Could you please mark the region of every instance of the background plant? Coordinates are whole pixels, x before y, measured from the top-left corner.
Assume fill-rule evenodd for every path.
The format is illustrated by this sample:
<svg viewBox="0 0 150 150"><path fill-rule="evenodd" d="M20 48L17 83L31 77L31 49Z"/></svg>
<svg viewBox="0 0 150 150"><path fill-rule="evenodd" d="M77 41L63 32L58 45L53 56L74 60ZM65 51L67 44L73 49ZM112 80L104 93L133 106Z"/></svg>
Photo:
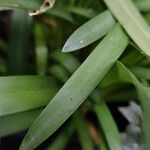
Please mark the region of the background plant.
<svg viewBox="0 0 150 150"><path fill-rule="evenodd" d="M51 136L55 136L54 140L49 139L47 143L41 145L41 149L65 149L69 141L73 137L78 138L82 149L109 149L113 150L126 149L143 149L148 150L150 146L150 122L149 118L150 98L150 90L149 86L150 72L149 68L150 62L149 58L150 54L150 32L149 21L150 0L102 0L87 0L86 2L83 0L63 0L56 1L54 8L39 16L31 17L27 14L39 8L43 1L7 0L0 0L0 23L1 27L0 32L0 73L2 77L0 77L0 136L2 140L7 136L13 134L29 129L20 145L20 150L28 150L36 148ZM119 122L111 109L114 105L120 104L121 105L128 104L132 101L130 108L119 109L123 115L127 118L129 124L123 134L118 128L124 124ZM89 115L92 115L93 120L89 119ZM71 53L62 53L64 52L73 52Z"/></svg>

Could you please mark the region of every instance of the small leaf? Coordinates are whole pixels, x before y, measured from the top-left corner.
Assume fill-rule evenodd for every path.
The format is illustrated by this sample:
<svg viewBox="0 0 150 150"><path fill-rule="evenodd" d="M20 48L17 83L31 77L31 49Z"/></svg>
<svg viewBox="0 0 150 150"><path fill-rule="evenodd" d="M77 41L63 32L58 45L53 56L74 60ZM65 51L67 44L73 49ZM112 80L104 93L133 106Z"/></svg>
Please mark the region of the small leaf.
<svg viewBox="0 0 150 150"><path fill-rule="evenodd" d="M110 12L108 11L106 11L101 14L98 15L86 23L75 31L70 37L65 44L62 51L64 52L68 52L77 50L82 48L90 44L99 39L109 32L111 28L112 28L115 23L115 21L112 16Z"/></svg>
<svg viewBox="0 0 150 150"><path fill-rule="evenodd" d="M35 33L36 49L36 55L37 71L38 75L45 75L47 67L48 61L48 50L46 46L46 38L44 32L45 34L44 25L43 27L40 23L36 23L35 26Z"/></svg>

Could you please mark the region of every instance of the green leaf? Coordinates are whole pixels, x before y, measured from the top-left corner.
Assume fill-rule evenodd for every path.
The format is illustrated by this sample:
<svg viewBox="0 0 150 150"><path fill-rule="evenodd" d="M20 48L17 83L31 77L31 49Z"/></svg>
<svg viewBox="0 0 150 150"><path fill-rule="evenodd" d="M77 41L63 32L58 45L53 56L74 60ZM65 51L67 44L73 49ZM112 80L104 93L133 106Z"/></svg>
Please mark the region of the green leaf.
<svg viewBox="0 0 150 150"><path fill-rule="evenodd" d="M51 53L51 58L56 61L63 65L67 70L71 73L75 72L80 65L80 63L72 54L66 53L65 54L60 51L53 51L55 52Z"/></svg>
<svg viewBox="0 0 150 150"><path fill-rule="evenodd" d="M149 117L150 109L150 88L148 87L143 86L137 79L131 71L127 69L124 65L119 62L116 63L116 64L111 70L107 76L106 75L105 82L107 79L108 75L113 73L116 75L112 77L113 78L108 80L113 80L113 84L114 83L118 80L121 82L130 83L134 84L137 90L137 93L141 104L143 109L143 123L144 139L144 149L147 150L149 149L150 145L150 122ZM110 75L109 78L111 77Z"/></svg>
<svg viewBox="0 0 150 150"><path fill-rule="evenodd" d="M121 138L119 132L118 128L113 118L109 109L103 100L101 94L99 90L94 90L91 96L92 96L93 102L94 102L93 107L93 109L96 114L101 128L100 128L102 140L102 145L105 149L114 150L122 150ZM101 146L101 139L100 141L100 148Z"/></svg>
<svg viewBox="0 0 150 150"><path fill-rule="evenodd" d="M36 148L36 147L56 131L73 113L83 102L98 84L103 78L112 66L122 53L128 44L128 38L120 26L120 25L117 24L107 36L102 41L95 49L79 68L71 77L55 96L53 99L47 106L37 119L29 130L21 145L20 150L28 150Z"/></svg>
<svg viewBox="0 0 150 150"><path fill-rule="evenodd" d="M50 77L27 76L14 76L12 77L0 77L0 116L10 114L28 110L35 108L38 108L46 105L51 99L54 96L58 89L56 83L54 79Z"/></svg>
<svg viewBox="0 0 150 150"><path fill-rule="evenodd" d="M65 44L62 51L64 52L68 52L77 50L82 48L90 44L104 36L112 28L115 23L115 21L112 16L110 12L108 11L106 11L101 14L98 15L86 23L75 31L70 37Z"/></svg>
<svg viewBox="0 0 150 150"><path fill-rule="evenodd" d="M40 23L36 23L35 26L35 32L36 48L36 57L37 69L38 75L45 75L48 62L48 50L46 46L46 38L45 34L44 25L43 27Z"/></svg>
<svg viewBox="0 0 150 150"><path fill-rule="evenodd" d="M39 109L35 110L32 110L24 112L8 115L4 116L0 116L0 137L2 137L23 131L29 128L38 116L43 109Z"/></svg>
<svg viewBox="0 0 150 150"><path fill-rule="evenodd" d="M90 18L94 17L97 13L93 10L88 8L78 7L76 7L72 6L68 8L69 11L75 14L80 15L85 17Z"/></svg>
<svg viewBox="0 0 150 150"><path fill-rule="evenodd" d="M132 66L137 64L143 60L145 58L144 55L141 55L140 50L139 52L136 48L135 50L133 47L128 49L129 50L128 54L125 55L121 61L122 63L128 66Z"/></svg>
<svg viewBox="0 0 150 150"><path fill-rule="evenodd" d="M107 5L114 15L119 21L119 23L123 26L126 31L137 45L141 48L142 52L149 56L150 56L150 28L149 26L141 15L138 11L138 10L134 4L131 0L104 0L104 1Z"/></svg>
<svg viewBox="0 0 150 150"><path fill-rule="evenodd" d="M53 65L50 69L50 73L53 75L59 80L64 83L69 79L69 75L67 71L63 66L59 65Z"/></svg>
<svg viewBox="0 0 150 150"><path fill-rule="evenodd" d="M13 12L12 21L10 33L10 41L8 55L8 68L9 74L25 74L26 72L26 68L28 68L28 63L27 65L28 60L29 44L30 31L31 25L31 19L24 10L19 11L17 10L16 10ZM14 58L15 55L15 60Z"/></svg>
<svg viewBox="0 0 150 150"><path fill-rule="evenodd" d="M75 23L75 21L71 13L67 10L66 6L63 5L59 3L60 2L56 0L56 3L54 7L52 7L54 8L47 12L48 15L53 15L60 18L64 19L72 23Z"/></svg>
<svg viewBox="0 0 150 150"><path fill-rule="evenodd" d="M150 80L150 69L145 67L140 67L136 66L138 67L131 67L130 69L138 78L146 80Z"/></svg>
<svg viewBox="0 0 150 150"><path fill-rule="evenodd" d="M108 144L109 149L112 150L122 150L121 138L120 137L118 129L110 112L108 108L104 102L100 102L99 104L95 104L94 107L94 109L97 115L100 125L102 129L102 131L106 139L106 141Z"/></svg>
<svg viewBox="0 0 150 150"><path fill-rule="evenodd" d="M139 10L143 12L147 12L150 11L150 1L148 0L136 0L135 3Z"/></svg>
<svg viewBox="0 0 150 150"><path fill-rule="evenodd" d="M46 150L61 150L65 149L65 147L67 144L70 138L74 132L75 131L75 127L74 122L68 124L67 125L63 131L61 134L60 132L60 134L54 141Z"/></svg>
<svg viewBox="0 0 150 150"><path fill-rule="evenodd" d="M87 126L86 121L83 116L81 112L77 110L74 115L74 120L76 127L79 138L81 144L82 150L94 150L94 146L92 140L88 131L88 127Z"/></svg>
<svg viewBox="0 0 150 150"><path fill-rule="evenodd" d="M24 9L35 9L39 7L40 7L40 3L36 2L38 1L23 0L19 1L21 0L1 0L0 3L0 7L16 8L17 8L21 9L19 8Z"/></svg>

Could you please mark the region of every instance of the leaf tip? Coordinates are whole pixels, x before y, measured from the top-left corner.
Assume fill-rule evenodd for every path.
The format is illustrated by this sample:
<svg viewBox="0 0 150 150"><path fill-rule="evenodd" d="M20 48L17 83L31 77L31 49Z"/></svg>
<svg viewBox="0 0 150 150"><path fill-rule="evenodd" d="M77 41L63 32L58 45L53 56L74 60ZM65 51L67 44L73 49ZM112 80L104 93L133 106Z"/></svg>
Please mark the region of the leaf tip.
<svg viewBox="0 0 150 150"><path fill-rule="evenodd" d="M77 49L73 48L74 47L69 44L67 43L69 42L66 42L62 50L62 52L66 52L64 53L69 52L71 52L76 50Z"/></svg>

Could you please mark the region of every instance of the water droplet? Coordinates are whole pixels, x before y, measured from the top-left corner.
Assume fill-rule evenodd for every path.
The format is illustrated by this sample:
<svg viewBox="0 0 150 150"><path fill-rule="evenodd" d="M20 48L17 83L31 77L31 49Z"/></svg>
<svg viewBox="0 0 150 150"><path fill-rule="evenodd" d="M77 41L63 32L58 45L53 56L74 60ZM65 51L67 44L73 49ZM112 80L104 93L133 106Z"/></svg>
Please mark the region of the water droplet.
<svg viewBox="0 0 150 150"><path fill-rule="evenodd" d="M81 45L83 42L83 40L81 40L80 43Z"/></svg>

